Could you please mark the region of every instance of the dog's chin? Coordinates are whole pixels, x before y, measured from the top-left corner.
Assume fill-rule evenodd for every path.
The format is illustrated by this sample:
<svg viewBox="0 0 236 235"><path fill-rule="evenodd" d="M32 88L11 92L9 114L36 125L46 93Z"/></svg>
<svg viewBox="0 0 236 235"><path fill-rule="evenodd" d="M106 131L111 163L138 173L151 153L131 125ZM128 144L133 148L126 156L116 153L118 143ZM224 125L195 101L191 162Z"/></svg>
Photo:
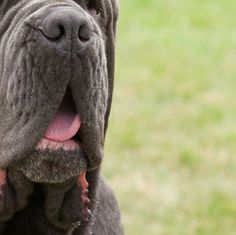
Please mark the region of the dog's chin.
<svg viewBox="0 0 236 235"><path fill-rule="evenodd" d="M37 183L51 183L55 184L64 182L77 177L87 170L87 161L82 150L82 146L78 142L74 140L69 140L65 142L54 141L45 139L42 139L39 143L34 151L17 166L17 170L19 171L27 178L31 181Z"/></svg>
<svg viewBox="0 0 236 235"><path fill-rule="evenodd" d="M80 223L86 224L89 220L91 212L90 213L89 185L87 178L89 174L87 174L87 161L83 153L82 148L78 142L72 139L64 142L60 142L49 140L42 138L32 153L18 164L9 168L8 170L13 176L22 175L26 181L20 182L15 176L16 184L27 182L34 188L32 195L37 194L36 188L40 188L42 196L37 195L38 198L42 197L44 201L44 211L50 225L58 229L69 230L74 223L82 224ZM79 208L73 212L73 207Z"/></svg>

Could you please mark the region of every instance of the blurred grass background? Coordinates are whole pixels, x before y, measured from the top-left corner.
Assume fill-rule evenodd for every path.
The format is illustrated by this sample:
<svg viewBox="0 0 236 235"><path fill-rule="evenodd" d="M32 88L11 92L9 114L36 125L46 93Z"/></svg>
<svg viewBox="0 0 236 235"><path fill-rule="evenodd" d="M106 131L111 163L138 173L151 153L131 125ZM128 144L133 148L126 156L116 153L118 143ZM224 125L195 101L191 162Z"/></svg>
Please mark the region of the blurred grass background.
<svg viewBox="0 0 236 235"><path fill-rule="evenodd" d="M103 171L108 181L116 193L122 212L123 222L127 235L236 235L236 84L236 0L120 0L121 7L117 38L117 52L116 81L113 106L107 138L105 158Z"/></svg>

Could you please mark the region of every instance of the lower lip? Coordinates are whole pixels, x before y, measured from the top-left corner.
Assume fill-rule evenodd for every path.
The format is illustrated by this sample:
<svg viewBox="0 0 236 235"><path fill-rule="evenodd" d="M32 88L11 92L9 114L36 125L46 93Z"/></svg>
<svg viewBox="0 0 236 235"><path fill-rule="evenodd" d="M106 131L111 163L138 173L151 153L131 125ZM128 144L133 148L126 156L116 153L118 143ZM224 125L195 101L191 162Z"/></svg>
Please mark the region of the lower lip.
<svg viewBox="0 0 236 235"><path fill-rule="evenodd" d="M52 140L46 138L42 138L39 142L37 146L36 145L36 150L51 150L55 151L58 150L73 151L78 150L80 147L79 142L75 140L72 139L61 142Z"/></svg>

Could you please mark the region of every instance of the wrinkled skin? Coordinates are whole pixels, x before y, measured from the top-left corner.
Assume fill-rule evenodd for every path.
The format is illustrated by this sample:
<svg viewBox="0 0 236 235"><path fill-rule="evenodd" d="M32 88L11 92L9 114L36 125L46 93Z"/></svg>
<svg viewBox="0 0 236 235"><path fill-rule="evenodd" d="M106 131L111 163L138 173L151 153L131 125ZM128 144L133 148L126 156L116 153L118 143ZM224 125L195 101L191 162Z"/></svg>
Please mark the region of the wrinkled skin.
<svg viewBox="0 0 236 235"><path fill-rule="evenodd" d="M40 235L44 234L59 235L70 234L123 235L118 207L113 194L100 175L100 168L103 155L103 148L112 99L114 66L114 43L116 23L118 11L116 0L59 0L0 0L0 146L0 235L22 234L27 235ZM76 110L80 116L81 122L79 136L82 148L69 152L62 150L53 152L47 151L42 152L36 150L36 146L39 142L60 105L69 87ZM83 43L79 44L73 37L62 43L49 39L43 32L56 33L53 28L49 28L48 17L52 12L56 12L54 17L61 18L68 8L78 19L83 19L90 31L83 31ZM88 197L90 201L88 205L91 215L84 219L83 208L85 203L82 196L83 186L78 183L77 178L84 170L89 185L88 190ZM73 230L71 224L80 221L82 225ZM50 159L50 168L44 163L44 159Z"/></svg>

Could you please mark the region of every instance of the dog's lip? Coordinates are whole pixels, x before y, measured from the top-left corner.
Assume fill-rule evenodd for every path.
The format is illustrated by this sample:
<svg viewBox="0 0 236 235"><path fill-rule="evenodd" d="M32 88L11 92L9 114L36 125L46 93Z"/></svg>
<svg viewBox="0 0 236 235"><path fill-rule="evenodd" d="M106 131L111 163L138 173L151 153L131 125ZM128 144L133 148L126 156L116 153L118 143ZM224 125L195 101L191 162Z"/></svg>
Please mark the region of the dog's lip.
<svg viewBox="0 0 236 235"><path fill-rule="evenodd" d="M66 182L66 181L77 177L83 172L87 172L87 159L84 154L82 150L82 145L79 141L72 139L67 140L62 142L50 140L46 138L42 138L39 142L32 154L18 165L17 169L21 171L26 178L33 182L38 183L43 183L56 184Z"/></svg>
<svg viewBox="0 0 236 235"><path fill-rule="evenodd" d="M68 180L75 178L81 174L81 172L87 171L87 160L80 148L73 150L66 150L62 148L57 150L45 149L35 150L29 157L24 159L20 164L16 166L16 170L22 172L24 176L33 182L38 183L50 183L56 184L65 182Z"/></svg>
<svg viewBox="0 0 236 235"><path fill-rule="evenodd" d="M56 151L62 149L66 151L74 151L78 150L81 146L80 147L80 142L76 140L72 139L67 140L63 141L57 141L53 140L43 137L39 142L36 147L36 150L41 151L49 150L54 151Z"/></svg>

